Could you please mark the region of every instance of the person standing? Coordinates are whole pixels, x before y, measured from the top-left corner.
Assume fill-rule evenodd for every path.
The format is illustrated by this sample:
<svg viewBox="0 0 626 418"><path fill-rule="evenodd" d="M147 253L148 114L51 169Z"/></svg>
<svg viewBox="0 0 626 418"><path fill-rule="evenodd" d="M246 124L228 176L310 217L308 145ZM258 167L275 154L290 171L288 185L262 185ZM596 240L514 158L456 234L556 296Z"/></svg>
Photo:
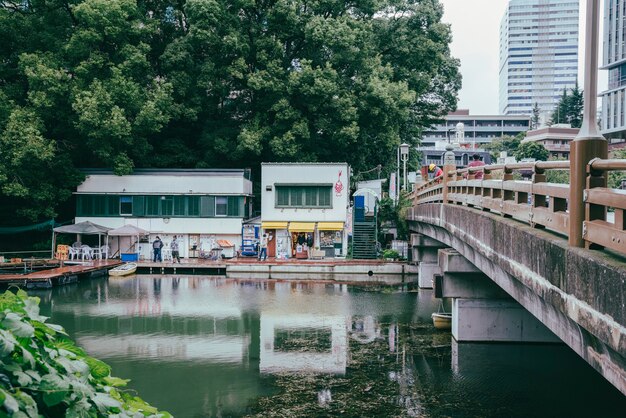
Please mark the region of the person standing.
<svg viewBox="0 0 626 418"><path fill-rule="evenodd" d="M177 260L180 265L179 247L179 243L178 243L176 235L174 235L174 236L170 245L170 246L172 253L172 261L174 264Z"/></svg>
<svg viewBox="0 0 626 418"><path fill-rule="evenodd" d="M161 252L162 246L163 248L163 243L158 235L152 245L153 247L153 262L157 262L157 259L160 263L162 261Z"/></svg>
<svg viewBox="0 0 626 418"><path fill-rule="evenodd" d="M480 155L475 153L472 157L472 161L469 162L468 167L473 167L484 166L485 164L484 162L480 160ZM483 179L483 171L477 171L475 172L474 173L475 179Z"/></svg>
<svg viewBox="0 0 626 418"><path fill-rule="evenodd" d="M261 239L260 246L259 260L261 261L265 261L267 257L267 252L268 238L266 233L264 233Z"/></svg>

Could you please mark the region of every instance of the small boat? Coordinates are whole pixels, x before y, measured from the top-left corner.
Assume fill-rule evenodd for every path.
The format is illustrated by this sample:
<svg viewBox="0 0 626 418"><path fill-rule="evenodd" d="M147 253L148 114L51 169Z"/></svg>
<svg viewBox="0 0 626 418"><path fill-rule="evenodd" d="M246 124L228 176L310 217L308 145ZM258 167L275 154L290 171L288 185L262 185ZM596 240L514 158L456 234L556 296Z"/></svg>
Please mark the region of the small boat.
<svg viewBox="0 0 626 418"><path fill-rule="evenodd" d="M111 276L124 276L136 273L137 265L136 263L126 263L122 265L109 270L108 274Z"/></svg>
<svg viewBox="0 0 626 418"><path fill-rule="evenodd" d="M432 313L431 317L432 317L435 328L440 329L447 330L451 329L452 315L451 313Z"/></svg>

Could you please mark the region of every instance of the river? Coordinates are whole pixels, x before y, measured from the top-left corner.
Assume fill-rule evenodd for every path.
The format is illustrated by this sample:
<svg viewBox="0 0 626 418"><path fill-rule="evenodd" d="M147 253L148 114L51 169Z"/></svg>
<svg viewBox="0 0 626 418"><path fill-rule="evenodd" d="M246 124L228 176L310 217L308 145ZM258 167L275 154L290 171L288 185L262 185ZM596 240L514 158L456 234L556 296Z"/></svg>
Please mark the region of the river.
<svg viewBox="0 0 626 418"><path fill-rule="evenodd" d="M626 399L566 346L537 344L455 344L449 332L434 330L429 315L440 306L430 291L408 291L402 287L375 289L320 282L285 282L233 280L216 277L133 276L126 278L103 278L31 293L41 298L42 314L52 317L49 322L61 324L86 352L112 365L114 376L131 379L129 387L150 403L179 417L274 416L288 417L297 416L550 417L624 417Z"/></svg>

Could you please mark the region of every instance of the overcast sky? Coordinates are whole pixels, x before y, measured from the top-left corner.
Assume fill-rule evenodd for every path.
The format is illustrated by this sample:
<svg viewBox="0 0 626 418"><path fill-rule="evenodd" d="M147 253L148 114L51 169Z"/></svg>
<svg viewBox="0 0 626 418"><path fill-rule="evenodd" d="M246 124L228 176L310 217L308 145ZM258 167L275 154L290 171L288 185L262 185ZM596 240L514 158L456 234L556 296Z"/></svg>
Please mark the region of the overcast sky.
<svg viewBox="0 0 626 418"><path fill-rule="evenodd" d="M499 30L500 22L509 0L440 0L444 7L444 22L452 24L453 41L451 47L452 55L461 60L461 73L463 77L463 86L459 95L459 108L470 109L471 114L497 114L499 110L498 98L499 70ZM599 92L606 87L606 71L600 71L599 82ZM582 68L584 51L579 49L579 78L582 89ZM586 1L580 0L581 6L581 24L584 17L583 11ZM584 28L580 28L579 43L584 39Z"/></svg>

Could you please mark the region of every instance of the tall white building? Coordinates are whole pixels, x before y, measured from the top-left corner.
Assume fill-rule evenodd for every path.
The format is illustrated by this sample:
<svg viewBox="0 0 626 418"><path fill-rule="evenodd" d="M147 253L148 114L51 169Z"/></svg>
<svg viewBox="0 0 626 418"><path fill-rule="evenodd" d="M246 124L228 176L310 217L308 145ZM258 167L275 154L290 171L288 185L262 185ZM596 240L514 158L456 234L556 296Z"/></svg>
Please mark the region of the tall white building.
<svg viewBox="0 0 626 418"><path fill-rule="evenodd" d="M579 10L579 0L510 0L502 20L500 30L500 113L510 115L531 114L534 104L538 104L543 122L547 121L565 89L570 89L575 86L578 70Z"/></svg>
<svg viewBox="0 0 626 418"><path fill-rule="evenodd" d="M626 34L625 26L626 10L626 2L618 0L605 0L603 47L603 69L608 70L608 89L601 93L602 101L601 124L602 134L610 139L619 138L623 139L626 135L625 111L626 89L626 44L625 40Z"/></svg>

